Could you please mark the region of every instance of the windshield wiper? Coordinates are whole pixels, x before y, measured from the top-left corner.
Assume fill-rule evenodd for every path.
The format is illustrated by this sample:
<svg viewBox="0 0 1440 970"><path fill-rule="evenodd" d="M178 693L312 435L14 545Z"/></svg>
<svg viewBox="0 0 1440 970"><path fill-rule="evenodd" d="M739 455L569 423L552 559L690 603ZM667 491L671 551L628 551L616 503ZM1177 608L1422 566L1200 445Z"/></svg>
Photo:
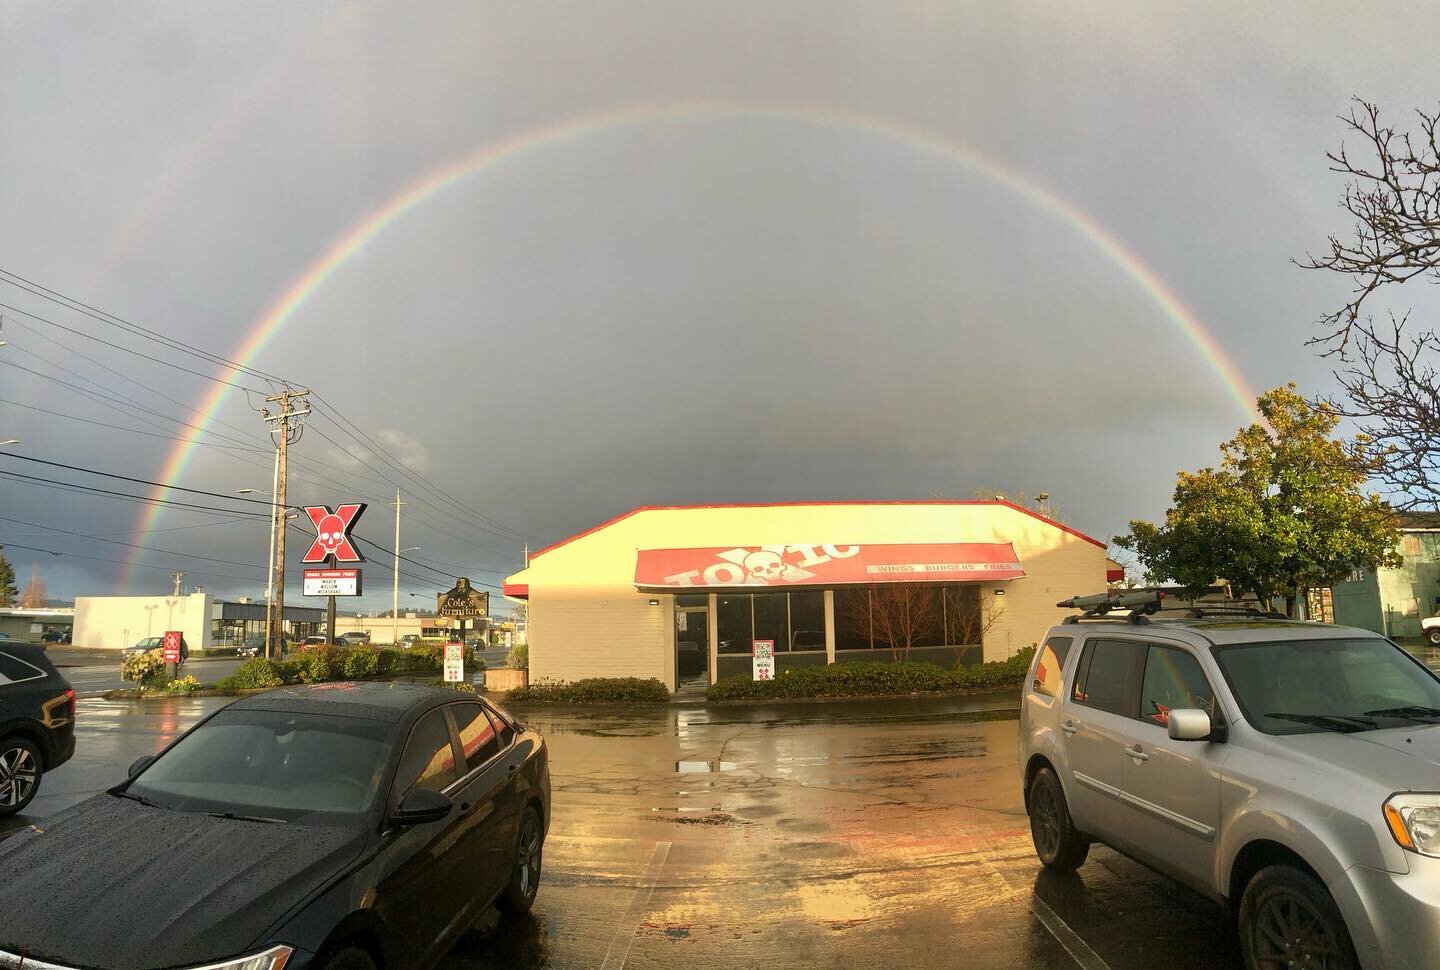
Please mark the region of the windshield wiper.
<svg viewBox="0 0 1440 970"><path fill-rule="evenodd" d="M1379 723L1371 718L1342 715L1310 714L1297 714L1278 712L1264 714L1265 717L1293 721L1342 733L1352 733L1363 730L1377 728Z"/></svg>
<svg viewBox="0 0 1440 970"><path fill-rule="evenodd" d="M110 793L117 797L133 800L150 807L164 807L143 796L124 790L117 790Z"/></svg>
<svg viewBox="0 0 1440 970"><path fill-rule="evenodd" d="M211 812L206 813L212 817L217 818L265 823L279 823L283 824L284 820L274 818L233 813L234 812Z"/></svg>
<svg viewBox="0 0 1440 970"><path fill-rule="evenodd" d="M1365 715L1390 717L1417 721L1423 723L1440 720L1440 709L1423 706L1412 705L1366 711Z"/></svg>

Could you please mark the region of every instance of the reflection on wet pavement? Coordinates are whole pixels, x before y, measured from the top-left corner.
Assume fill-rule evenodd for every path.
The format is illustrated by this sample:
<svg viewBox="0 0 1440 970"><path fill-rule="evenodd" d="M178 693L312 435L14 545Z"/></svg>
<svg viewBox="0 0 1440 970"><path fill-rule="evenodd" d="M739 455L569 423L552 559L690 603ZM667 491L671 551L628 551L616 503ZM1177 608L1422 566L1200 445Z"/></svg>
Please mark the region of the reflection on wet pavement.
<svg viewBox="0 0 1440 970"><path fill-rule="evenodd" d="M443 964L450 970L529 967L965 967L1207 970L1239 966L1224 910L1107 850L1097 848L1076 876L1043 874L1033 855L1019 789L1014 701L1004 697L987 705L937 700L750 708L673 707L640 712L559 710L522 712L549 738L554 794L541 890L532 915L518 919L491 913L465 936ZM132 759L158 750L225 699L171 700L144 702L82 701L75 761L48 776L28 815L0 822L0 832L39 820L122 779Z"/></svg>

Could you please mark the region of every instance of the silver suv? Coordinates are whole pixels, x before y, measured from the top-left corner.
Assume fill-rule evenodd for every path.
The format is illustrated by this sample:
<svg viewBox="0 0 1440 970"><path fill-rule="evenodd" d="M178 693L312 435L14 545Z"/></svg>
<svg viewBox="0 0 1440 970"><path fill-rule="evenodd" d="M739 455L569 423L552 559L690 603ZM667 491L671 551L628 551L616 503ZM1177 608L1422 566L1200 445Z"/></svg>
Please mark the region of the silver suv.
<svg viewBox="0 0 1440 970"><path fill-rule="evenodd" d="M1154 602L1126 616L1103 615L1114 601L1101 596L1059 604L1096 607L1050 630L1033 663L1023 697L1020 725L1023 790L1037 856L1048 869L1073 870L1085 861L1091 842L1101 842L1232 907L1247 968L1440 968L1440 679L1393 642L1366 631L1232 611L1196 611L1180 619L1161 619Z"/></svg>

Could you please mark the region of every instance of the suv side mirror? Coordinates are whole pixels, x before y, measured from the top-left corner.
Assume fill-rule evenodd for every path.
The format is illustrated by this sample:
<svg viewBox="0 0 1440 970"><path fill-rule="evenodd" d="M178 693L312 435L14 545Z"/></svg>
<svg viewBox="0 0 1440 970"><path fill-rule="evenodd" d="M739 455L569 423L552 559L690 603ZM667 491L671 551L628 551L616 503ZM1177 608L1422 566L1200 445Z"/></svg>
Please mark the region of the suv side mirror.
<svg viewBox="0 0 1440 970"><path fill-rule="evenodd" d="M448 816L453 806L449 798L438 791L431 789L416 789L407 794L391 818L392 823L403 826L428 823L441 820Z"/></svg>
<svg viewBox="0 0 1440 970"><path fill-rule="evenodd" d="M127 778L133 778L155 761L155 756L143 756L132 762L127 770Z"/></svg>
<svg viewBox="0 0 1440 970"><path fill-rule="evenodd" d="M1168 724L1168 735L1170 739L1181 741L1201 741L1211 739L1213 728L1210 715L1205 711L1198 709L1177 709L1169 711Z"/></svg>

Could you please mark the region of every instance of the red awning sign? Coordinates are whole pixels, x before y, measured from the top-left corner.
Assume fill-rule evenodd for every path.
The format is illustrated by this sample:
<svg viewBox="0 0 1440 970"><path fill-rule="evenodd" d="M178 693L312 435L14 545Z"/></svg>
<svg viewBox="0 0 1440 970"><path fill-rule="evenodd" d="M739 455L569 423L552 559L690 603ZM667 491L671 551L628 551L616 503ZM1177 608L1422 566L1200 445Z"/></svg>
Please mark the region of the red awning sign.
<svg viewBox="0 0 1440 970"><path fill-rule="evenodd" d="M640 550L637 554L635 581L637 587L711 587L827 585L915 582L948 582L1016 579L1026 575L1009 542L988 543L916 543L865 545L771 545L752 547Z"/></svg>

